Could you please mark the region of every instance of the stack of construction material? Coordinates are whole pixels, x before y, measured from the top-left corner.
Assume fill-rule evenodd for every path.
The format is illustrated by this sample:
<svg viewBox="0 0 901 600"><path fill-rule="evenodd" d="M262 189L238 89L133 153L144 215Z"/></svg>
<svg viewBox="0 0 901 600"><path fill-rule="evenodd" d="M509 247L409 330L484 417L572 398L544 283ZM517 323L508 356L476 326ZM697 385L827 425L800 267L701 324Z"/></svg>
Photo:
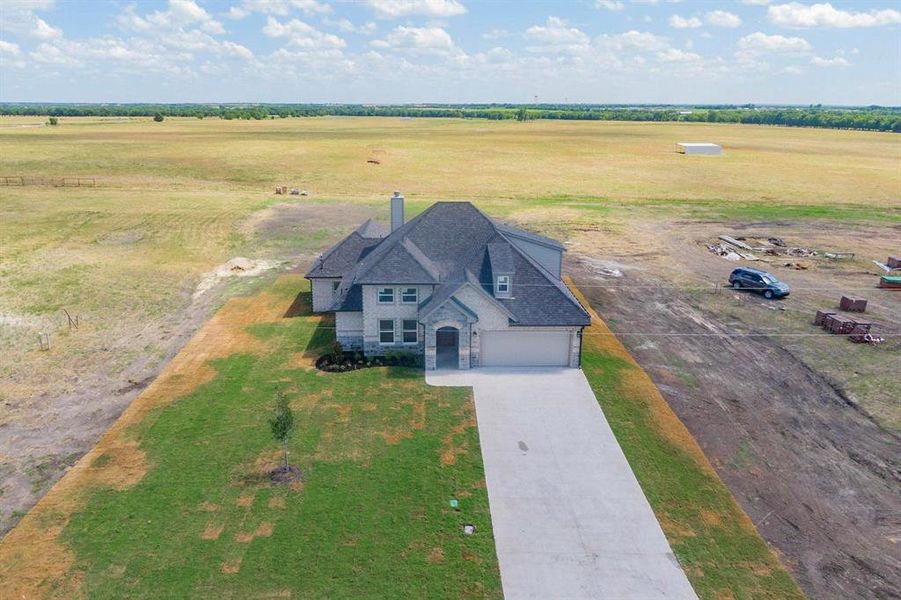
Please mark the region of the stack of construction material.
<svg viewBox="0 0 901 600"><path fill-rule="evenodd" d="M820 326L824 326L824 322L827 317L837 313L829 311L822 310L818 310L815 317L814 324Z"/></svg>
<svg viewBox="0 0 901 600"><path fill-rule="evenodd" d="M867 299L856 299L845 296L842 296L840 300L840 306L841 310L852 312L865 312L867 304Z"/></svg>
<svg viewBox="0 0 901 600"><path fill-rule="evenodd" d="M842 315L833 315L827 319L828 325L825 325L830 332L836 334L850 334L857 322L853 318Z"/></svg>
<svg viewBox="0 0 901 600"><path fill-rule="evenodd" d="M887 266L891 269L901 269L901 257L893 256L889 256L887 260Z"/></svg>
<svg viewBox="0 0 901 600"><path fill-rule="evenodd" d="M880 277L879 287L887 289L896 289L901 290L901 276L894 276L886 275Z"/></svg>

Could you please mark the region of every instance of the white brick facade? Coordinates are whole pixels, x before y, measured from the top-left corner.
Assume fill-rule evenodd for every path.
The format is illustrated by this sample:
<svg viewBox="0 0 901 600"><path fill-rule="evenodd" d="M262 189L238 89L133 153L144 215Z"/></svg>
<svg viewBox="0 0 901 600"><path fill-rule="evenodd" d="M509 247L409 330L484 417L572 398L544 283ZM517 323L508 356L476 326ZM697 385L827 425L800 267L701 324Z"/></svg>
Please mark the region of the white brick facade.
<svg viewBox="0 0 901 600"><path fill-rule="evenodd" d="M317 278L311 280L312 290L312 308L313 312L323 312L328 310L331 306L336 296L333 283L342 281L338 278L330 279Z"/></svg>
<svg viewBox="0 0 901 600"><path fill-rule="evenodd" d="M402 339L402 320L418 320L418 306L431 295L432 286L424 285L401 285L385 286L363 285L362 289L363 319L363 342L366 354L381 354L390 349L402 350L406 349L416 352L421 352L424 345L423 327L418 326L418 344L403 344ZM394 344L382 344L379 340L379 321L387 319L394 320ZM378 289L388 287L394 289L394 298L391 304L378 303ZM417 301L413 303L403 303L401 296L402 290L408 288L417 288Z"/></svg>

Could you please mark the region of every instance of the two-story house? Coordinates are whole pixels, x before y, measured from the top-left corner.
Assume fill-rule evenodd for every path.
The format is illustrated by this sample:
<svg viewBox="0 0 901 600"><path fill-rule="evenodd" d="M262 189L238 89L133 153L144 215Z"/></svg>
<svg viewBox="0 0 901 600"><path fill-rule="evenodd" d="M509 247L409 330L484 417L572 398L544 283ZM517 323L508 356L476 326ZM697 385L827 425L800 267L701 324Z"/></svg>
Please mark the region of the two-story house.
<svg viewBox="0 0 901 600"><path fill-rule="evenodd" d="M314 312L335 312L336 336L346 350L359 350L369 357L401 348L424 355L426 369L451 366L463 369L480 366L580 366L581 332L591 319L561 279L563 246L554 240L495 222L469 202L438 202L408 222L404 221L404 199L397 191L391 199L391 231L370 220L319 257L306 276L311 281Z"/></svg>

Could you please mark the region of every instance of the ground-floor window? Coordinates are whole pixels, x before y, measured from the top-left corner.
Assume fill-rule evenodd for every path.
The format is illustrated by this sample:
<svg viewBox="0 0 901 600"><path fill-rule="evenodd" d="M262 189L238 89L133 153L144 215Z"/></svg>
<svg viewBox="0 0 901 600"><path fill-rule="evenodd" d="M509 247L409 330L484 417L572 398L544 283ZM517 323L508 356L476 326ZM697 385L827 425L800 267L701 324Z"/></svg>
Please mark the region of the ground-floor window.
<svg viewBox="0 0 901 600"><path fill-rule="evenodd" d="M394 343L394 320L379 320L379 342L382 344L390 344Z"/></svg>
<svg viewBox="0 0 901 600"><path fill-rule="evenodd" d="M418 322L415 320L403 320L402 333L402 342L412 344L418 342Z"/></svg>

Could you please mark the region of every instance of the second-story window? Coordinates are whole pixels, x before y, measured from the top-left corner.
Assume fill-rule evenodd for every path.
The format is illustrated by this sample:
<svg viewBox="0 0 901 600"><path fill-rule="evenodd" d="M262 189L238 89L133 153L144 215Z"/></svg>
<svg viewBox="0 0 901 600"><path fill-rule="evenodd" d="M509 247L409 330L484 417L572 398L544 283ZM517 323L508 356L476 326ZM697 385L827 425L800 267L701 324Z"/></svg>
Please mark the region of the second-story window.
<svg viewBox="0 0 901 600"><path fill-rule="evenodd" d="M510 289L510 277L506 275L502 275L497 277L497 285L496 289L498 294L505 294L509 293Z"/></svg>
<svg viewBox="0 0 901 600"><path fill-rule="evenodd" d="M394 304L394 288L378 288L378 304Z"/></svg>
<svg viewBox="0 0 901 600"><path fill-rule="evenodd" d="M418 302L418 297L417 288L403 288L401 294L401 302L405 304L414 304Z"/></svg>

